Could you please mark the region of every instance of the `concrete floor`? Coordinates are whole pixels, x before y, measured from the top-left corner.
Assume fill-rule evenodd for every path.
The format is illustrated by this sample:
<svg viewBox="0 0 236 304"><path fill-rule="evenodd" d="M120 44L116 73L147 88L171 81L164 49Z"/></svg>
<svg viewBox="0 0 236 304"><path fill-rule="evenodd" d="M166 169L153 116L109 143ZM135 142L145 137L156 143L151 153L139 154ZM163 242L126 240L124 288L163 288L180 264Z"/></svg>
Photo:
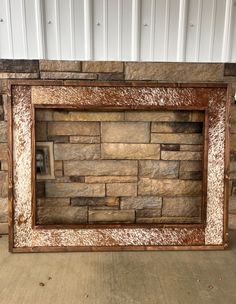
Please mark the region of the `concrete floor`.
<svg viewBox="0 0 236 304"><path fill-rule="evenodd" d="M8 253L6 236L0 238L0 304L46 304L50 303L63 304L162 304L236 304L236 231L231 231L231 247L228 251L202 252L134 252L96 253L58 253L36 254L12 254Z"/></svg>

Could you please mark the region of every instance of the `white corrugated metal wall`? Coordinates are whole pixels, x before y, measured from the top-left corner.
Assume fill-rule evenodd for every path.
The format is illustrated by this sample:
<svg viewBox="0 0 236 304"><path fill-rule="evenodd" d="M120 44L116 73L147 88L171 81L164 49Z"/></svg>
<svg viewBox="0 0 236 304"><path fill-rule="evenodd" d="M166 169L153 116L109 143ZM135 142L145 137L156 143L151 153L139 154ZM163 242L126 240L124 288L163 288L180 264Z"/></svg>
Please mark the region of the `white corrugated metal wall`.
<svg viewBox="0 0 236 304"><path fill-rule="evenodd" d="M182 61L199 62L236 62L236 0L0 0L0 58L20 59L37 59L102 60Z"/></svg>

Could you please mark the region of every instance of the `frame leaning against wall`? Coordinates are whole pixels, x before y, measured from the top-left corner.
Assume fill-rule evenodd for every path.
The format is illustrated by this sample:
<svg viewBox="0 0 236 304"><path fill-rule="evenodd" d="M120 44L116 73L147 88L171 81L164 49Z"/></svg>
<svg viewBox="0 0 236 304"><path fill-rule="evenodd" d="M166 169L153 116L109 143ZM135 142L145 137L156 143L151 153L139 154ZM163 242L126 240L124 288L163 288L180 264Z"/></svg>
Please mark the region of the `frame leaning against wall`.
<svg viewBox="0 0 236 304"><path fill-rule="evenodd" d="M68 81L10 81L9 90L8 118L9 128L9 162L10 166L9 181L9 250L13 252L79 251L120 250L219 249L227 248L227 195L229 152L228 121L230 102L228 85L215 83L207 84L161 84L149 82L98 82ZM93 228L74 226L39 227L35 225L35 108L101 109L108 110L196 110L205 111L204 131L203 176L203 195L202 222L198 224L147 225L128 227L105 225Z"/></svg>

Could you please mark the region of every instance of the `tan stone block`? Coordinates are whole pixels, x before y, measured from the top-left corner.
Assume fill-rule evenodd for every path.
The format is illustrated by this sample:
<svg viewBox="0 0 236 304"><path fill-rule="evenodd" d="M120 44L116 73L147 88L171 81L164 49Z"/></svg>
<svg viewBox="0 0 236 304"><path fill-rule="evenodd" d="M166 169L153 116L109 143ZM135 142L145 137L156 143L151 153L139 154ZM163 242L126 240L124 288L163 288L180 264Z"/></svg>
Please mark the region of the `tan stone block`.
<svg viewBox="0 0 236 304"><path fill-rule="evenodd" d="M1 198L0 196L0 223L2 223L7 222L8 212L8 199L6 198Z"/></svg>
<svg viewBox="0 0 236 304"><path fill-rule="evenodd" d="M161 210L162 204L162 198L160 197L154 196L150 196L144 197L146 196L138 196L136 197L121 197L120 204L120 208L123 209L142 209L153 208Z"/></svg>
<svg viewBox="0 0 236 304"><path fill-rule="evenodd" d="M62 60L41 60L40 59L39 64L40 71L55 71L72 72L81 72L81 63L80 61Z"/></svg>
<svg viewBox="0 0 236 304"><path fill-rule="evenodd" d="M54 161L54 170L62 170L63 168L63 162L61 161Z"/></svg>
<svg viewBox="0 0 236 304"><path fill-rule="evenodd" d="M70 204L70 199L68 198L47 198L43 197L45 198L37 198L37 207L62 207L69 206Z"/></svg>
<svg viewBox="0 0 236 304"><path fill-rule="evenodd" d="M205 116L205 115L204 111L192 111L191 114L191 121L194 122L204 122Z"/></svg>
<svg viewBox="0 0 236 304"><path fill-rule="evenodd" d="M43 207L37 208L37 224L45 224L43 225L52 224L80 224L87 223L87 208L85 207L63 207L59 206L61 207Z"/></svg>
<svg viewBox="0 0 236 304"><path fill-rule="evenodd" d="M100 136L70 136L70 143L91 143L89 144L96 143L100 143Z"/></svg>
<svg viewBox="0 0 236 304"><path fill-rule="evenodd" d="M59 135L89 135L87 136L95 135L99 135L100 133L100 127L98 122L49 122L48 125L48 135L54 135L52 136Z"/></svg>
<svg viewBox="0 0 236 304"><path fill-rule="evenodd" d="M74 79L83 80L81 79L90 80L96 80L97 78L97 74L93 73L86 73L68 72L40 72L40 78L43 79Z"/></svg>
<svg viewBox="0 0 236 304"><path fill-rule="evenodd" d="M118 143L116 144L110 143L108 144L102 144L101 147L101 157L104 159L160 159L160 145L158 144L130 144Z"/></svg>
<svg viewBox="0 0 236 304"><path fill-rule="evenodd" d="M63 171L61 170L56 170L54 171L55 177L62 177L63 175Z"/></svg>
<svg viewBox="0 0 236 304"><path fill-rule="evenodd" d="M106 195L109 196L137 196L137 183L116 183L112 184L106 184Z"/></svg>
<svg viewBox="0 0 236 304"><path fill-rule="evenodd" d="M136 222L139 223L146 222L146 219L152 219L152 222L154 222L158 219L157 218L161 216L161 208L157 208L153 209L142 209L136 210Z"/></svg>
<svg viewBox="0 0 236 304"><path fill-rule="evenodd" d="M36 126L35 130L36 134L36 141L47 141L47 123L45 122L36 122Z"/></svg>
<svg viewBox="0 0 236 304"><path fill-rule="evenodd" d="M196 152L203 151L203 146L201 145L197 145L193 144L195 145L180 145L180 151L191 151L195 152L194 151Z"/></svg>
<svg viewBox="0 0 236 304"><path fill-rule="evenodd" d="M7 142L7 123L4 121L0 121L0 142Z"/></svg>
<svg viewBox="0 0 236 304"><path fill-rule="evenodd" d="M39 78L39 74L37 73L0 73L0 79L19 79L23 78L28 79L35 79Z"/></svg>
<svg viewBox="0 0 236 304"><path fill-rule="evenodd" d="M3 235L8 234L8 223L0 223L0 235Z"/></svg>
<svg viewBox="0 0 236 304"><path fill-rule="evenodd" d="M71 201L72 206L85 206L97 208L105 207L106 208L112 208L119 207L119 198L117 197L75 197L77 198L72 198Z"/></svg>
<svg viewBox="0 0 236 304"><path fill-rule="evenodd" d="M69 178L70 182L77 182L84 183L85 181L85 177L83 176L70 176Z"/></svg>
<svg viewBox="0 0 236 304"><path fill-rule="evenodd" d="M97 222L104 223L121 223L119 222L126 223L133 223L135 220L135 211L133 210L89 210L89 223L99 223Z"/></svg>
<svg viewBox="0 0 236 304"><path fill-rule="evenodd" d="M115 142L122 143L149 143L150 139L150 124L145 122L102 122L101 125L101 141L104 143L117 143Z"/></svg>
<svg viewBox="0 0 236 304"><path fill-rule="evenodd" d="M139 218L136 219L136 223L155 224L153 223L160 224L189 224L200 223L201 221L200 217L156 217L154 218L143 218L139 219Z"/></svg>
<svg viewBox="0 0 236 304"><path fill-rule="evenodd" d="M83 62L82 63L82 71L85 72L94 72L98 73L107 72L123 72L123 62L115 61L87 61Z"/></svg>
<svg viewBox="0 0 236 304"><path fill-rule="evenodd" d="M64 164L64 171L65 175L86 175L90 176L91 175L95 176L106 175L137 175L138 173L138 165L137 161L122 160L120 161L104 160L100 160L98 161L65 161Z"/></svg>
<svg viewBox="0 0 236 304"><path fill-rule="evenodd" d="M86 176L85 179L85 183L123 183L136 182L138 181L138 177L136 176Z"/></svg>
<svg viewBox="0 0 236 304"><path fill-rule="evenodd" d="M201 160L202 158L202 152L180 151L162 151L161 154L161 159L164 160Z"/></svg>
<svg viewBox="0 0 236 304"><path fill-rule="evenodd" d="M229 223L229 229L234 230L236 230L236 214L230 214L228 215Z"/></svg>
<svg viewBox="0 0 236 304"><path fill-rule="evenodd" d="M236 214L236 196L230 196L229 199L229 213L233 213Z"/></svg>
<svg viewBox="0 0 236 304"><path fill-rule="evenodd" d="M83 196L88 197L97 197L95 196L101 197L105 196L105 185L103 184L94 184L74 183L46 183L46 197L50 198L51 197L65 197L63 198L72 197L79 197Z"/></svg>
<svg viewBox="0 0 236 304"><path fill-rule="evenodd" d="M55 111L54 114L54 118L53 116L54 121L97 121L120 121L124 120L124 112L102 112L82 111Z"/></svg>
<svg viewBox="0 0 236 304"><path fill-rule="evenodd" d="M35 113L36 121L52 121L53 119L53 110L40 109L36 109Z"/></svg>
<svg viewBox="0 0 236 304"><path fill-rule="evenodd" d="M202 180L202 174L203 176L202 172L180 172L179 175L179 179L188 180Z"/></svg>
<svg viewBox="0 0 236 304"><path fill-rule="evenodd" d="M89 160L98 159L100 156L100 145L98 144L54 144L54 156L55 160Z"/></svg>
<svg viewBox="0 0 236 304"><path fill-rule="evenodd" d="M6 143L0 143L0 160L7 160L7 149L8 151L7 145Z"/></svg>
<svg viewBox="0 0 236 304"><path fill-rule="evenodd" d="M138 195L153 195L170 197L177 196L197 196L201 195L202 191L202 182L198 181L179 180L171 179L162 179L158 180L158 179L141 178L139 183L138 184Z"/></svg>
<svg viewBox="0 0 236 304"><path fill-rule="evenodd" d="M126 62L125 65L125 79L130 80L155 80L172 82L173 81L181 81L185 82L186 80L191 81L222 81L224 73L224 65L220 63L176 63L144 62Z"/></svg>
<svg viewBox="0 0 236 304"><path fill-rule="evenodd" d="M125 120L128 121L159 121L164 122L169 121L182 122L186 121L186 122L191 120L191 112L189 111L126 111L125 114Z"/></svg>
<svg viewBox="0 0 236 304"><path fill-rule="evenodd" d="M151 125L151 130L152 132L161 133L201 133L202 131L202 123L196 122L153 122Z"/></svg>
<svg viewBox="0 0 236 304"><path fill-rule="evenodd" d="M152 178L178 178L179 170L179 162L177 161L160 161L150 160L146 160L144 161L139 161L139 176L147 177Z"/></svg>
<svg viewBox="0 0 236 304"><path fill-rule="evenodd" d="M47 136L47 140L49 141L53 141L55 143L69 143L69 136L61 136L57 135L59 136Z"/></svg>
<svg viewBox="0 0 236 304"><path fill-rule="evenodd" d="M0 171L0 196L1 198L5 198L8 197L8 173L4 171Z"/></svg>
<svg viewBox="0 0 236 304"><path fill-rule="evenodd" d="M168 133L163 134L153 133L151 135L151 142L154 143L176 144L202 144L203 140L203 139L202 135L198 134L174 134Z"/></svg>
<svg viewBox="0 0 236 304"><path fill-rule="evenodd" d="M163 200L162 216L167 217L176 217L174 216L181 217L199 217L201 214L201 203L202 201L201 197L167 197L169 198L164 197Z"/></svg>
<svg viewBox="0 0 236 304"><path fill-rule="evenodd" d="M202 162L200 161L181 161L180 164L180 171L185 172L202 171Z"/></svg>
<svg viewBox="0 0 236 304"><path fill-rule="evenodd" d="M233 151L231 150L236 150L236 134L231 134L230 137L230 150Z"/></svg>

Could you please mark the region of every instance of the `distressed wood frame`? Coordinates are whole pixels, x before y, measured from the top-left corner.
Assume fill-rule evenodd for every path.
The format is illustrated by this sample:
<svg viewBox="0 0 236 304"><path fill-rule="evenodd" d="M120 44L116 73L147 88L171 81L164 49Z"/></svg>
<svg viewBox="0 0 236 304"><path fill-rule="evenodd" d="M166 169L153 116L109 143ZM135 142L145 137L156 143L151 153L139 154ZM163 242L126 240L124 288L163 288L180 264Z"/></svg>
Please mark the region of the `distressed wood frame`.
<svg viewBox="0 0 236 304"><path fill-rule="evenodd" d="M229 90L225 84L161 84L149 82L95 82L71 81L16 81L10 82L9 91L8 115L9 131L9 162L10 166L9 181L9 250L13 252L79 251L88 251L139 250L156 250L217 249L223 249L227 247L227 209L229 149L229 140L228 123L230 100ZM203 195L205 202L202 215L205 220L200 224L151 225L146 223L139 227L129 227L105 225L101 227L89 228L76 226L36 227L34 218L35 208L34 200L35 194L35 168L34 164L35 150L35 143L34 116L36 107L49 108L95 109L116 110L205 110L204 153L203 184L205 188Z"/></svg>

